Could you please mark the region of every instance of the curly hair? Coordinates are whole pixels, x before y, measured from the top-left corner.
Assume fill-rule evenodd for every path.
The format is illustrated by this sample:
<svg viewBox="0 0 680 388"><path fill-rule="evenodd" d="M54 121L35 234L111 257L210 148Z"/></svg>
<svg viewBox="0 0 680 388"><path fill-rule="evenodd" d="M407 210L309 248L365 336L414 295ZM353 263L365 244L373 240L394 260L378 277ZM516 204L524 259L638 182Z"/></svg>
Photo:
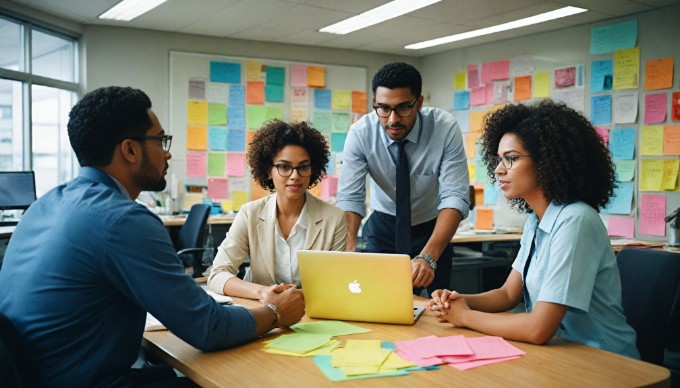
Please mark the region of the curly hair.
<svg viewBox="0 0 680 388"><path fill-rule="evenodd" d="M374 96L378 87L385 87L389 89L393 89L403 87L409 87L414 97L420 97L422 90L422 80L421 75L415 67L403 62L392 62L384 65L379 68L374 75L372 81L372 89Z"/></svg>
<svg viewBox="0 0 680 388"><path fill-rule="evenodd" d="M128 87L109 86L100 88L86 94L70 111L67 129L71 145L81 166L104 166L111 163L114 147L127 137L142 136L152 127L152 122L148 112L152 105L148 96L141 90Z"/></svg>
<svg viewBox="0 0 680 388"><path fill-rule="evenodd" d="M326 167L329 161L329 146L325 137L317 130L304 122L289 123L279 120L271 120L264 124L255 134L249 146L249 150L247 154L247 159L253 178L265 189L273 192L275 188L273 181L269 176L273 165L273 159L280 150L288 145L296 145L305 149L310 155L312 170L310 178L310 187L316 186L326 174Z"/></svg>
<svg viewBox="0 0 680 388"><path fill-rule="evenodd" d="M495 182L496 157L500 140L507 133L512 133L519 138L534 161L537 171L537 183L549 201L559 204L564 204L579 200L586 203L598 211L607 205L615 189L615 169L607 146L588 120L581 114L563 104L546 99L532 106L522 105L508 105L488 115L484 121L482 134L479 140L483 150L483 159L491 182ZM532 210L523 198L510 199L510 205L522 212L531 212Z"/></svg>

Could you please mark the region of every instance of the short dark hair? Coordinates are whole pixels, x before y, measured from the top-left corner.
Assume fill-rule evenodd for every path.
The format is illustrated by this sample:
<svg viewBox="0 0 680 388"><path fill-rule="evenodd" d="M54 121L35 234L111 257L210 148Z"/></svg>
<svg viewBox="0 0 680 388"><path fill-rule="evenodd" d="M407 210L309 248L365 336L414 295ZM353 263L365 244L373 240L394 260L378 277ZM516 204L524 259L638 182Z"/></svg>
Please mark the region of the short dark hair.
<svg viewBox="0 0 680 388"><path fill-rule="evenodd" d="M148 112L152 105L148 96L141 90L128 87L109 86L100 88L86 94L70 111L67 129L71 145L81 166L104 166L110 164L113 156L113 151L116 144L129 137L142 136L152 127L152 122Z"/></svg>
<svg viewBox="0 0 680 388"><path fill-rule="evenodd" d="M273 192L275 188L273 180L268 177L273 165L273 159L280 150L288 145L296 145L305 149L310 155L312 170L310 178L310 187L316 186L326 174L326 166L329 161L329 146L325 137L317 130L304 122L289 123L279 120L271 120L264 124L255 134L249 146L249 150L247 154L247 159L253 178L265 189Z"/></svg>
<svg viewBox="0 0 680 388"><path fill-rule="evenodd" d="M384 65L379 68L374 75L372 81L372 89L374 96L378 87L385 87L389 89L393 89L403 87L409 87L414 97L420 97L422 90L422 80L421 75L416 68L409 64L402 62L392 62Z"/></svg>
<svg viewBox="0 0 680 388"><path fill-rule="evenodd" d="M598 211L606 206L614 192L615 186L615 169L607 146L589 121L581 114L563 104L546 99L532 106L509 104L498 110L491 113L485 118L482 135L479 140L483 149L483 158L490 180L495 183L496 157L500 140L507 133L512 133L520 139L527 151L531 155L537 170L537 181L549 201L559 204L565 204L575 201L583 201ZM523 198L510 199L511 205L521 211L530 212L530 208Z"/></svg>

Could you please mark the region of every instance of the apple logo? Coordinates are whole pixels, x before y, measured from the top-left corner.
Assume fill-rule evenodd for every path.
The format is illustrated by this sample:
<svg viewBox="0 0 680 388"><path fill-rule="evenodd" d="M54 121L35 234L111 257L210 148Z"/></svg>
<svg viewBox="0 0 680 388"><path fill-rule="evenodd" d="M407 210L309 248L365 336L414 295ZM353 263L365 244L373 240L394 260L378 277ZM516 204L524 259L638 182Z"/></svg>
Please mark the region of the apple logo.
<svg viewBox="0 0 680 388"><path fill-rule="evenodd" d="M357 280L352 281L354 282L349 283L348 287L349 287L350 292L353 293L357 294L362 292L360 285L361 284L357 282Z"/></svg>

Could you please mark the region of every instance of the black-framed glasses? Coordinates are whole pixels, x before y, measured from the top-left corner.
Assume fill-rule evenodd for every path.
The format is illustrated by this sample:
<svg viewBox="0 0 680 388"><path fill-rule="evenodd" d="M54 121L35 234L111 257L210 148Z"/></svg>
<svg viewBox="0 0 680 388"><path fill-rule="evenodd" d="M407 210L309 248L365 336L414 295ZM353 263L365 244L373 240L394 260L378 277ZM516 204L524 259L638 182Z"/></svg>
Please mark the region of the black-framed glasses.
<svg viewBox="0 0 680 388"><path fill-rule="evenodd" d="M495 156L494 161L495 166L502 165L506 170L510 170L513 166L513 162L517 159L523 157L531 157L531 155L506 155L502 157L500 156Z"/></svg>
<svg viewBox="0 0 680 388"><path fill-rule="evenodd" d="M410 103L400 104L393 108L386 105L381 104L377 104L373 106L374 109L379 117L386 118L390 116L393 111L400 117L409 117L412 113L414 107L418 98L417 97Z"/></svg>
<svg viewBox="0 0 680 388"><path fill-rule="evenodd" d="M312 169L311 164L301 165L296 167L286 164L275 164L274 167L276 167L278 174L283 177L290 177L293 173L296 169L300 177L307 177L311 175Z"/></svg>
<svg viewBox="0 0 680 388"><path fill-rule="evenodd" d="M128 137L129 139L134 140L142 141L151 140L155 140L160 142L162 147L165 152L169 152L171 147L173 135L157 135L155 136L146 136L132 137Z"/></svg>

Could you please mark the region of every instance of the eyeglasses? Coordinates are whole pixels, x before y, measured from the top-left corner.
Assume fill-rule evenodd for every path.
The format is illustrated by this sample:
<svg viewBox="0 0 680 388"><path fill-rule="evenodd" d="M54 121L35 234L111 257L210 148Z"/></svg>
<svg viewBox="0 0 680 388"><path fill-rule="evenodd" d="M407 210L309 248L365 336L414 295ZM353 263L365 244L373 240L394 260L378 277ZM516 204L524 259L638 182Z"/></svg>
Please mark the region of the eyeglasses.
<svg viewBox="0 0 680 388"><path fill-rule="evenodd" d="M290 177L293 173L296 169L300 177L307 177L311 175L312 170L312 166L309 164L305 165L301 165L297 167L293 167L287 164L277 164L273 166L276 167L279 175L283 177Z"/></svg>
<svg viewBox="0 0 680 388"><path fill-rule="evenodd" d="M134 140L142 141L149 140L156 140L160 142L162 147L165 152L169 152L171 147L173 135L158 135L156 136L148 136L132 137L128 137L129 139Z"/></svg>
<svg viewBox="0 0 680 388"><path fill-rule="evenodd" d="M502 157L500 156L495 156L494 159L494 163L496 167L500 164L507 170L508 170L512 169L513 163L516 159L523 157L531 157L531 155L507 155Z"/></svg>
<svg viewBox="0 0 680 388"><path fill-rule="evenodd" d="M415 105L417 100L417 96L411 103L405 104L400 104L393 108L385 105L379 104L373 106L374 109L379 117L386 118L390 116L393 111L400 117L406 117L410 116Z"/></svg>

